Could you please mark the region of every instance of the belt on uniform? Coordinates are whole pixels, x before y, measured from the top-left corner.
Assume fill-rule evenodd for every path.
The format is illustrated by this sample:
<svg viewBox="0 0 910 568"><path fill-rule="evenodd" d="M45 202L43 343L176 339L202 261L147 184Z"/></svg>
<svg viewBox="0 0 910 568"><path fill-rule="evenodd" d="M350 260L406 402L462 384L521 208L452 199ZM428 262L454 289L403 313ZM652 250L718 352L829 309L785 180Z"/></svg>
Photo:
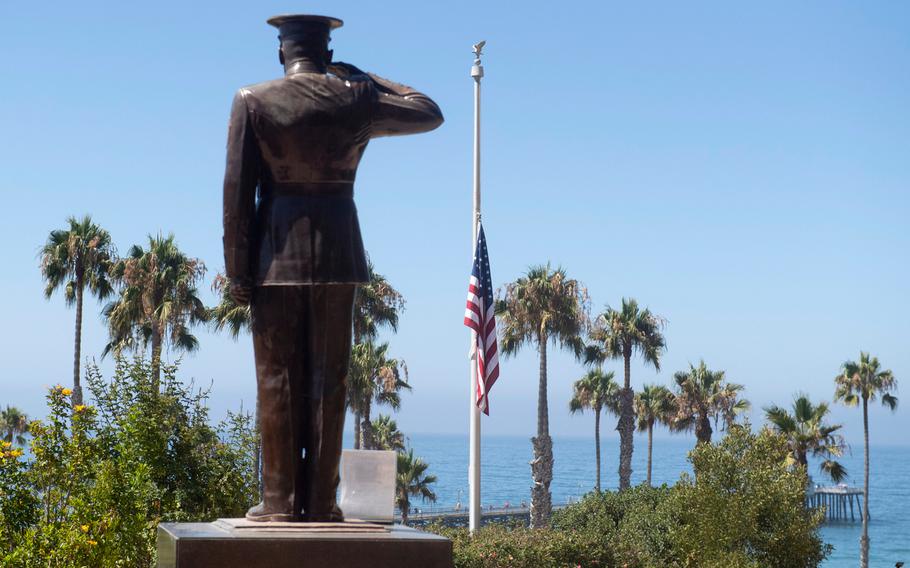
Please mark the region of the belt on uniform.
<svg viewBox="0 0 910 568"><path fill-rule="evenodd" d="M340 181L338 182L262 182L260 185L260 192L262 197L266 197L271 195L292 196L315 196L338 197L353 197L353 192L354 184L351 182Z"/></svg>

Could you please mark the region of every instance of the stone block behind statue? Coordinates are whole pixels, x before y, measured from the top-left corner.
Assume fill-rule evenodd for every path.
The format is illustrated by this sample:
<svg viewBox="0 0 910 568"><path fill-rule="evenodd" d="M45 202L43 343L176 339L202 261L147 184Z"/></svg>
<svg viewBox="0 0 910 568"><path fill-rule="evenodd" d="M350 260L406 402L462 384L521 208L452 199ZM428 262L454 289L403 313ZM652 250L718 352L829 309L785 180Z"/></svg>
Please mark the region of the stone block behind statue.
<svg viewBox="0 0 910 568"><path fill-rule="evenodd" d="M364 72L349 64L331 61L330 32L343 24L339 19L318 16L296 15L273 17L267 22L279 29L279 58L286 71L283 78L242 88L236 93L231 110L223 200L225 264L233 298L242 305L251 304L262 451L262 502L247 512L248 520L340 522L344 517L336 502L352 330L352 309L358 285L367 281L367 267L353 195L357 167L370 138L426 132L439 126L444 118L432 99L410 88Z"/></svg>

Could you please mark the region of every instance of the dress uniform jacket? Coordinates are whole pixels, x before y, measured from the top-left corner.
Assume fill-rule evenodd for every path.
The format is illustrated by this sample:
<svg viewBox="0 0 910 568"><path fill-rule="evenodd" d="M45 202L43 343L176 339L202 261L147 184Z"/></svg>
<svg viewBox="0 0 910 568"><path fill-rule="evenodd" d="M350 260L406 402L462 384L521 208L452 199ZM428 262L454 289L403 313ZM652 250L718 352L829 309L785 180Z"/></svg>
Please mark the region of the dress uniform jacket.
<svg viewBox="0 0 910 568"><path fill-rule="evenodd" d="M329 284L355 284L367 281L368 274L353 193L357 167L369 140L374 137L430 131L442 122L441 110L430 98L414 90L373 75L354 74L344 78L318 71L304 61L290 66L284 78L241 88L234 97L230 118L224 191L224 241L226 276L259 286Z"/></svg>

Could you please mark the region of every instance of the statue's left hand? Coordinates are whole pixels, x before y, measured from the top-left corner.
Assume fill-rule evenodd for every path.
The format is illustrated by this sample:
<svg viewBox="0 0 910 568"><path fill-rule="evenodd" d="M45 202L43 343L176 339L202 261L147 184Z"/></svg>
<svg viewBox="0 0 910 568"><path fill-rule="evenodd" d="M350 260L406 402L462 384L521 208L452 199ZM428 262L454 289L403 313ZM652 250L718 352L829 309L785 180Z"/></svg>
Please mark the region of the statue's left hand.
<svg viewBox="0 0 910 568"><path fill-rule="evenodd" d="M253 288L248 279L232 278L230 281L230 295L238 305L245 306L250 304L252 295Z"/></svg>

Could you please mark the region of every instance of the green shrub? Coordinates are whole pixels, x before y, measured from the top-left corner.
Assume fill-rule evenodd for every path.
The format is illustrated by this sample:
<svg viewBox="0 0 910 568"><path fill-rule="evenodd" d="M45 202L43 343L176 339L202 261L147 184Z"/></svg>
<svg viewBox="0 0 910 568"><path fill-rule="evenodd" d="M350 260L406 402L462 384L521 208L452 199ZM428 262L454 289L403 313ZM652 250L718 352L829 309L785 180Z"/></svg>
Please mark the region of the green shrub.
<svg viewBox="0 0 910 568"><path fill-rule="evenodd" d="M679 523L670 533L674 548L684 561L684 566L764 568L808 568L818 566L831 551L821 540L817 531L823 519L823 512L807 510L805 502L806 474L802 468L791 469L787 464L788 446L784 438L766 429L755 435L744 427L735 427L718 445L700 444L689 456L697 477L684 476L671 493L671 507L678 513Z"/></svg>
<svg viewBox="0 0 910 568"><path fill-rule="evenodd" d="M590 533L603 549L602 557L611 558L614 565L631 568L655 566L672 566L673 555L670 531L677 521L675 513L668 505L668 499L673 489L666 486L654 487L641 485L622 492L593 492L587 495L578 503L554 513L552 524L556 530Z"/></svg>
<svg viewBox="0 0 910 568"><path fill-rule="evenodd" d="M155 390L151 377L152 370L148 362L136 358L131 360L118 359L112 379L106 383L96 365L87 368L87 382L95 400L103 426L99 435L107 442L113 454L126 454L147 465L158 495L153 511L164 521L208 521L227 516L242 516L248 507L258 500L258 478L255 466L257 436L249 413L231 413L215 428L211 427L207 405L209 391L184 384L176 378L177 366L163 367L159 393Z"/></svg>
<svg viewBox="0 0 910 568"><path fill-rule="evenodd" d="M88 368L88 382L98 406L72 406L69 389L55 386L48 395L49 416L31 424L31 460L23 460L21 451L5 445L0 451L0 565L15 567L146 567L155 565L156 526L160 520L211 520L220 516L237 516L259 497L255 466L256 435L249 414L231 414L217 429L209 426L205 391L194 391L175 379L175 368L165 369L160 394L151 389L150 367L139 358L130 362L119 359L111 382L105 382L96 366Z"/></svg>
<svg viewBox="0 0 910 568"><path fill-rule="evenodd" d="M511 528L495 524L485 526L471 537L466 529L432 526L428 530L442 534L453 540L454 548L454 563L457 568L490 568L499 567L522 568L561 567L603 567L612 566L608 559L602 556L603 548L597 541L595 533L564 531L548 529Z"/></svg>
<svg viewBox="0 0 910 568"><path fill-rule="evenodd" d="M154 525L145 514L154 494L147 467L122 455L113 455L98 434L98 418L94 409L83 405L71 406L70 390L59 386L50 390L47 399L50 412L44 421L35 421L30 425L32 461L22 463L22 474L32 487L31 499L25 501L30 519L28 526L15 532L15 537L6 542L3 566L41 566L64 567L99 566L150 566L154 558ZM4 478L4 494L10 489ZM2 529L13 532L9 525Z"/></svg>
<svg viewBox="0 0 910 568"><path fill-rule="evenodd" d="M37 521L39 512L38 500L29 479L27 465L22 456L22 450L15 448L8 442L0 441L0 552L0 558L13 549L23 533Z"/></svg>
<svg viewBox="0 0 910 568"><path fill-rule="evenodd" d="M791 470L786 464L786 440L766 430L754 435L745 427L734 428L720 443L699 445L689 456L697 477L683 476L675 487L635 487L621 493L607 492L587 494L581 501L553 514L551 530L537 530L499 526L482 527L471 538L466 530L431 527L454 540L455 563L458 568L526 567L711 568L816 568L830 551L818 536L822 515L805 507L805 472Z"/></svg>

